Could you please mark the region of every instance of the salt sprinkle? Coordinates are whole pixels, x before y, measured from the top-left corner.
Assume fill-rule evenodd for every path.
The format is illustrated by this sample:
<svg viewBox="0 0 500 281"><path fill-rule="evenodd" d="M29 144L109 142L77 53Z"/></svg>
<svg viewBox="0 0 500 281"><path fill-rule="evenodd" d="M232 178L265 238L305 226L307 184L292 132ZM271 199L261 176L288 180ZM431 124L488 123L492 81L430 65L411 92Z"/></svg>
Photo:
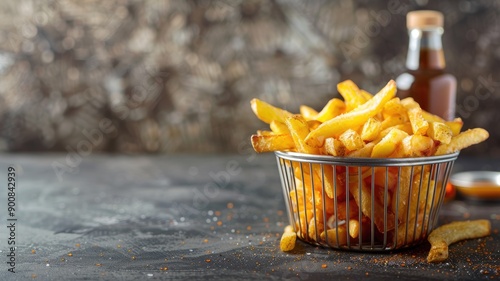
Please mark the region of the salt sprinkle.
<svg viewBox="0 0 500 281"><path fill-rule="evenodd" d="M153 277L153 274L149 273L146 275L149 277Z"/></svg>

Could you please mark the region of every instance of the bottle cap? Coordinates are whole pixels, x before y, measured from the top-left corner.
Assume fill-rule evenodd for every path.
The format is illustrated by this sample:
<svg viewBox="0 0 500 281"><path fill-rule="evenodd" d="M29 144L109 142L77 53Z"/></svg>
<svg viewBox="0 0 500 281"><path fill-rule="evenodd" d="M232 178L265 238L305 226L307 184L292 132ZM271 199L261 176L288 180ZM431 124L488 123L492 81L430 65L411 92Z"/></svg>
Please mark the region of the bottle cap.
<svg viewBox="0 0 500 281"><path fill-rule="evenodd" d="M420 10L416 11L412 11L407 14L407 29L414 29L416 28L420 29L436 27L443 27L444 18L442 13L437 11L427 10Z"/></svg>

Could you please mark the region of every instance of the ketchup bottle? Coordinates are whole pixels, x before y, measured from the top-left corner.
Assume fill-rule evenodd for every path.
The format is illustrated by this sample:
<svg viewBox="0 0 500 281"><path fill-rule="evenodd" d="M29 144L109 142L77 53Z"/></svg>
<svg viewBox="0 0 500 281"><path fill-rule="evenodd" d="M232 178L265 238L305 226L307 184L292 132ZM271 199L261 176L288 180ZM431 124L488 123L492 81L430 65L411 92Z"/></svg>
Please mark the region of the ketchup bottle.
<svg viewBox="0 0 500 281"><path fill-rule="evenodd" d="M442 46L443 22L443 14L437 11L421 10L407 13L407 26L409 34L409 44L406 65L406 72L400 75L396 80L399 98L411 97L420 104L421 108L429 112L439 116L446 120L452 120L455 116L456 90L456 78L445 71L445 59Z"/></svg>

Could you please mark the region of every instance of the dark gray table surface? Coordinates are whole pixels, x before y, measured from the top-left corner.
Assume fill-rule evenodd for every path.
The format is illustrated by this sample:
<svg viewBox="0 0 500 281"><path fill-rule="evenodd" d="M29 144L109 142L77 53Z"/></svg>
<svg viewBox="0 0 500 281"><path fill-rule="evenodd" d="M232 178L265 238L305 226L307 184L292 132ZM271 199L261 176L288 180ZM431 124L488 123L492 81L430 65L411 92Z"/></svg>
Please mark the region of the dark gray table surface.
<svg viewBox="0 0 500 281"><path fill-rule="evenodd" d="M500 278L500 203L481 203L455 200L444 205L440 214L440 223L467 218L486 218L491 220L494 231L490 237L460 242L451 246L449 260L439 264L428 264L425 259L430 246L427 242L413 248L391 253L364 253L330 250L299 242L295 251L286 254L279 250L279 239L284 226L288 223L274 154L261 155L249 154L217 156L213 155L144 155L136 156L92 154L79 159L70 154L45 155L3 154L0 160L0 280L212 280L337 280L366 278L377 280L391 278L407 280L487 280ZM7 169L10 165L16 169L16 256L15 273L8 272L7 218ZM454 168L454 172L471 169L486 170L498 170L500 160L459 157Z"/></svg>

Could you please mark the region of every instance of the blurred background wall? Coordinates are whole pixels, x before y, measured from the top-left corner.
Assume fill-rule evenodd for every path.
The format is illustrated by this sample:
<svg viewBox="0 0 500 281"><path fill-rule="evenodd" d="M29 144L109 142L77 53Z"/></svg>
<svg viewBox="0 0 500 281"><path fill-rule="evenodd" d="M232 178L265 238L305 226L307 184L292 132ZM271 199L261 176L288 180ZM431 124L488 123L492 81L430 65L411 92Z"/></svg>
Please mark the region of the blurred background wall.
<svg viewBox="0 0 500 281"><path fill-rule="evenodd" d="M20 1L2 1L0 8L0 151L68 151L83 149L94 151L170 153L179 152L237 152L249 146L249 136L257 129L266 127L251 112L249 102L254 96L296 113L301 103L319 109L331 98L337 96L336 85L340 80L351 79L366 91L375 92L403 71L408 39L405 23L406 12L417 9L435 9L445 13L445 31L443 39L448 70L456 76L458 81L457 115L465 121L464 128L481 127L488 129L491 135L486 143L465 150L462 154L481 154L500 157L500 111L500 1L352 0L329 1L283 0L151 0L147 1L131 0L24 0Z"/></svg>

